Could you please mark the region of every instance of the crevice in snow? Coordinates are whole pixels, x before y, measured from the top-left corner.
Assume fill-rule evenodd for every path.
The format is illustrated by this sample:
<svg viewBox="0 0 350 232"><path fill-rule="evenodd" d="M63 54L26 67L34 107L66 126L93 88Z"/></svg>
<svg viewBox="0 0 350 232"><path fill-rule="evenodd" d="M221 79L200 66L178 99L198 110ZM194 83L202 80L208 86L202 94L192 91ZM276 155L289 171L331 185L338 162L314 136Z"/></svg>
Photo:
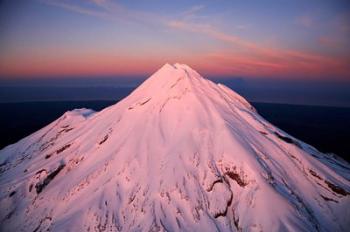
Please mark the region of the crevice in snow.
<svg viewBox="0 0 350 232"><path fill-rule="evenodd" d="M9 197L11 197L15 195L16 193L16 191L12 191L9 195Z"/></svg>
<svg viewBox="0 0 350 232"><path fill-rule="evenodd" d="M320 195L322 198L323 199L326 201L332 201L330 202L340 203L338 201L331 198L329 198L325 196L324 197L321 193Z"/></svg>
<svg viewBox="0 0 350 232"><path fill-rule="evenodd" d="M186 88L183 90L184 91L180 93L180 95L171 96L167 97L163 103L162 104L159 110L159 112L160 114L168 103L169 102L172 100L182 100L180 99L190 91L188 90L190 89Z"/></svg>
<svg viewBox="0 0 350 232"><path fill-rule="evenodd" d="M234 171L226 171L225 174L226 175L236 182L239 186L244 187L248 185L249 184L245 182L238 173L233 170Z"/></svg>
<svg viewBox="0 0 350 232"><path fill-rule="evenodd" d="M346 191L346 190L341 187L334 184L326 180L325 181L325 182L329 188L330 189L335 193L340 195L345 196L349 195L350 193Z"/></svg>
<svg viewBox="0 0 350 232"><path fill-rule="evenodd" d="M52 155L56 153L56 154L60 154L61 153L67 149L71 146L71 144L67 144L57 150L56 151L56 152L48 154L45 156L45 159L49 159Z"/></svg>
<svg viewBox="0 0 350 232"><path fill-rule="evenodd" d="M101 145L105 142L106 142L109 136L108 134L104 136L104 138L97 144Z"/></svg>
<svg viewBox="0 0 350 232"><path fill-rule="evenodd" d="M33 232L44 231L50 231L50 229L49 229L51 225L52 217L50 217L48 216L40 220L39 224L33 231ZM46 228L43 228L44 227Z"/></svg>
<svg viewBox="0 0 350 232"><path fill-rule="evenodd" d="M316 172L311 169L309 169L309 173L313 176L320 180L323 180Z"/></svg>
<svg viewBox="0 0 350 232"><path fill-rule="evenodd" d="M275 131L274 134L280 139L287 143L296 145L297 147L302 148L300 144L295 140L289 137L281 135L281 134Z"/></svg>
<svg viewBox="0 0 350 232"><path fill-rule="evenodd" d="M40 194L47 185L52 181L65 166L65 164L63 163L61 163L58 168L53 171L49 174L47 176L43 181L36 184L35 186L37 194Z"/></svg>
<svg viewBox="0 0 350 232"><path fill-rule="evenodd" d="M328 190L329 189L335 193L339 195L344 196L350 195L350 193L343 188L334 184L327 180L325 180L319 176L316 172L310 169L309 168L309 173L313 176L319 180L324 181L324 183L328 186Z"/></svg>
<svg viewBox="0 0 350 232"><path fill-rule="evenodd" d="M128 106L128 110L131 110L138 106L142 106L149 102L152 98L147 98L147 99L137 103L136 104L129 107Z"/></svg>
<svg viewBox="0 0 350 232"><path fill-rule="evenodd" d="M241 187L243 188L247 186L248 184L248 180L247 182L246 177L242 168L240 171L238 171L236 166L230 167L226 165L226 166L223 167L224 171L224 175L227 176L234 181Z"/></svg>
<svg viewBox="0 0 350 232"><path fill-rule="evenodd" d="M107 134L102 138L103 139L99 141L98 144L101 145L107 141L109 137L113 130L112 128L109 128ZM120 120L120 119L116 122L118 123Z"/></svg>
<svg viewBox="0 0 350 232"><path fill-rule="evenodd" d="M258 131L263 135L268 135L268 133L263 131Z"/></svg>
<svg viewBox="0 0 350 232"><path fill-rule="evenodd" d="M177 79L175 83L170 86L170 89L174 88L183 78L181 77Z"/></svg>

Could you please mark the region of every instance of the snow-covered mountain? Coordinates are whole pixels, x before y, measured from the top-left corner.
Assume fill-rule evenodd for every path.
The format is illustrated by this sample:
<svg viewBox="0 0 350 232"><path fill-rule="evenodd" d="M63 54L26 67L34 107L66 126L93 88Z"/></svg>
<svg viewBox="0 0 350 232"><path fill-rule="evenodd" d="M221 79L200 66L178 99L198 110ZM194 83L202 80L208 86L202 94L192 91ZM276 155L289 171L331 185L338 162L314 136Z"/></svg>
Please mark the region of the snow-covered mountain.
<svg viewBox="0 0 350 232"><path fill-rule="evenodd" d="M37 132L0 151L0 231L231 231L345 231L350 228L350 165L336 156L327 155L280 130L262 118L246 100L228 88L205 79L188 66L180 64L171 65L166 64L123 100L99 112L83 109L66 112L63 116Z"/></svg>

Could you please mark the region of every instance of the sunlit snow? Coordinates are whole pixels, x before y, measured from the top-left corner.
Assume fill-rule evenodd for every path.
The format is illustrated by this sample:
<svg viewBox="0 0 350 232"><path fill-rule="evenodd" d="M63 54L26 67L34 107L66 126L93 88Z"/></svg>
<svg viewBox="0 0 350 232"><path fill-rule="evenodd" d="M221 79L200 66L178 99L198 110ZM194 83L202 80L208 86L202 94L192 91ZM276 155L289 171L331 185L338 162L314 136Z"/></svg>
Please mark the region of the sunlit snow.
<svg viewBox="0 0 350 232"><path fill-rule="evenodd" d="M0 151L0 231L219 231L344 231L350 227L350 165L336 156L321 153L314 148L280 130L262 118L246 100L225 86L211 82L186 65L180 64L171 65L166 64L125 99L99 112L83 109L66 112L63 116L37 132Z"/></svg>

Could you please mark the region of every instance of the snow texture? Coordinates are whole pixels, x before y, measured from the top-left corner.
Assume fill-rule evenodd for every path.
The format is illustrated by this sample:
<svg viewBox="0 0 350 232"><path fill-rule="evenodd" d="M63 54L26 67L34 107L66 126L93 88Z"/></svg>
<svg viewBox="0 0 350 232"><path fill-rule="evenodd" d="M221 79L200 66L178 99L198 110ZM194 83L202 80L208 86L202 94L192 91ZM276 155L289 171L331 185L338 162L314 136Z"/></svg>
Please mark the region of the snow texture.
<svg viewBox="0 0 350 232"><path fill-rule="evenodd" d="M289 135L263 119L246 100L224 85L214 83L202 77L187 65L179 64L172 65L166 64L127 97L118 103L98 112L87 109L81 109L68 112L44 128L0 151L0 231L231 231L345 231L350 228L350 165L335 155L321 153L311 146Z"/></svg>

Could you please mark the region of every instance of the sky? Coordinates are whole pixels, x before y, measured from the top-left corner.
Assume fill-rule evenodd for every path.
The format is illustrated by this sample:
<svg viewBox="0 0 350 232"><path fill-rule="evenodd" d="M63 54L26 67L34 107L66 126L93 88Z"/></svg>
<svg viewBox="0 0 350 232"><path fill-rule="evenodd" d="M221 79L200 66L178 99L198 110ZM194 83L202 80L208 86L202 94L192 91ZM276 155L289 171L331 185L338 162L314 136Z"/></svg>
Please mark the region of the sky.
<svg viewBox="0 0 350 232"><path fill-rule="evenodd" d="M205 76L219 78L241 77L254 79L267 78L287 80L332 81L350 82L350 2L346 0L268 0L264 1L214 0L203 1L183 0L172 1L152 0L25 0L0 0L0 79L21 80L40 78L45 79L93 77L99 76L121 78L146 77L155 71L165 63L186 63Z"/></svg>

